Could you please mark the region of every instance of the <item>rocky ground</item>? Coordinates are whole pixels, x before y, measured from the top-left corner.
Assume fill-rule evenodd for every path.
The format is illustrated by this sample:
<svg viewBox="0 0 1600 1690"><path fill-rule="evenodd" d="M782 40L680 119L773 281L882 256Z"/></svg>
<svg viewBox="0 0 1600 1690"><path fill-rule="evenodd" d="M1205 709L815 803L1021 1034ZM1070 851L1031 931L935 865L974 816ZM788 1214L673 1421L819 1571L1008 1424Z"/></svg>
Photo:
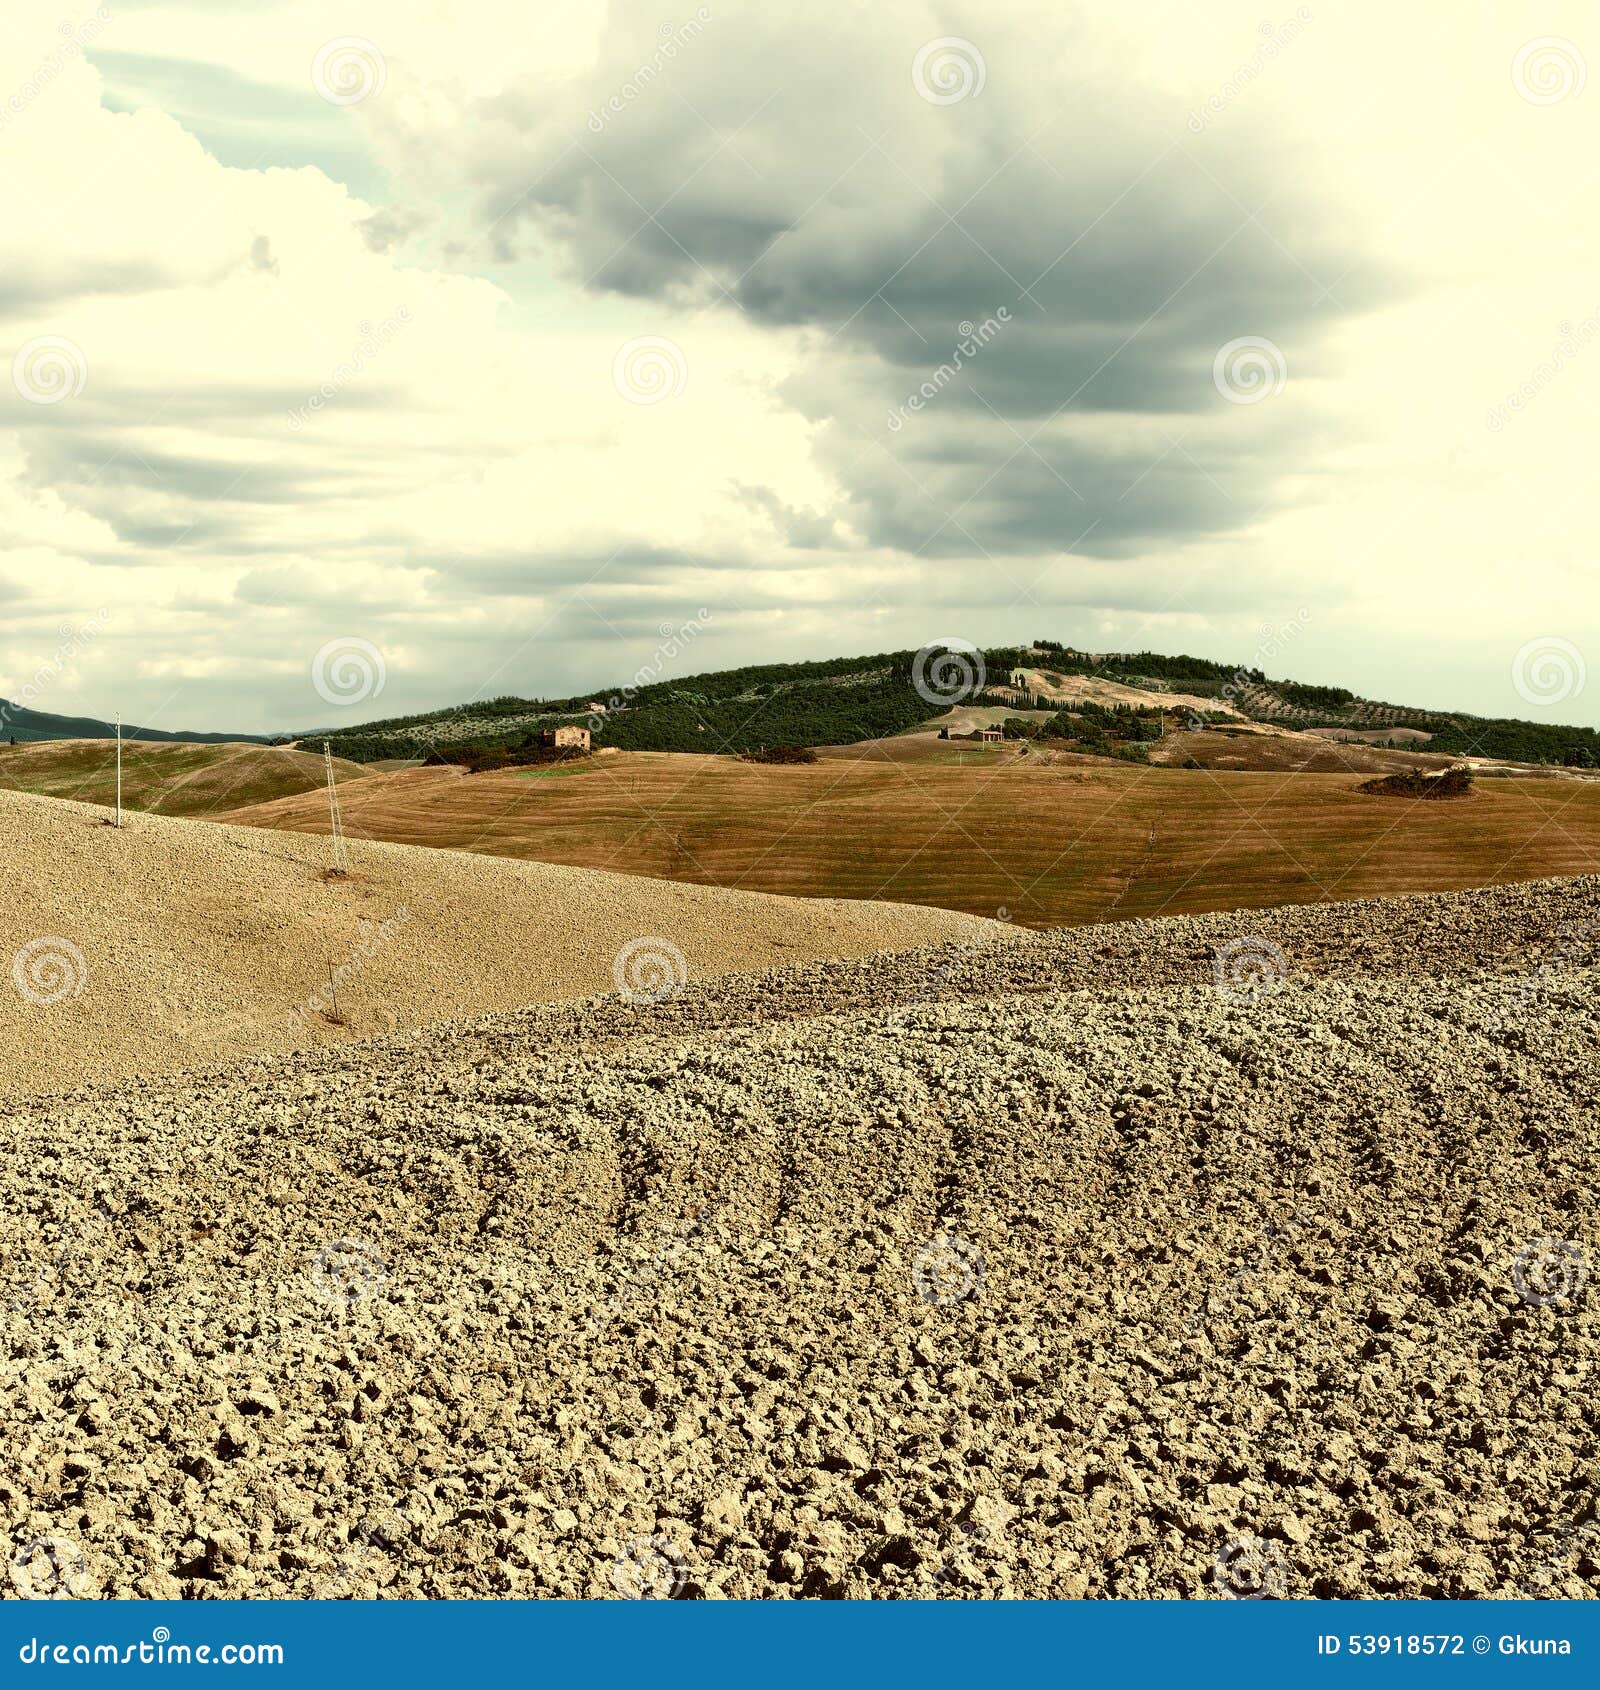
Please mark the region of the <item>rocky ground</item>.
<svg viewBox="0 0 1600 1690"><path fill-rule="evenodd" d="M613 996L348 1047L0 1107L6 1169L0 1227L0 1506L16 1589L89 1595L879 1597L1600 1595L1595 1294L1600 880L1435 897L1144 923L702 981L655 1004Z"/></svg>

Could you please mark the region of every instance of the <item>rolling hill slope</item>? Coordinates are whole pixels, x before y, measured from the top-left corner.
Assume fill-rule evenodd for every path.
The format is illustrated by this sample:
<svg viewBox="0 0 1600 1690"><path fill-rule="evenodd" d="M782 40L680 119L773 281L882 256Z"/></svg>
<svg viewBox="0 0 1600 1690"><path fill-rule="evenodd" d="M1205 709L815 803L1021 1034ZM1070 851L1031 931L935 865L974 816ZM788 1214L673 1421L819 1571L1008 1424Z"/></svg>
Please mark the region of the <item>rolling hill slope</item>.
<svg viewBox="0 0 1600 1690"><path fill-rule="evenodd" d="M321 754L251 743L123 742L123 802L126 809L176 816L200 816L324 788L325 772ZM103 805L115 801L115 746L102 739L39 742L11 747L0 744L0 788ZM368 773L362 766L336 759L335 778L342 782Z"/></svg>
<svg viewBox="0 0 1600 1690"><path fill-rule="evenodd" d="M951 913L895 906L802 901L660 883L588 870L378 844L353 844L351 878L331 880L325 845L285 834L135 814L117 831L98 807L0 791L0 855L7 867L7 893L0 905L0 1093L51 1090L350 1041L464 1015L615 990L619 977L648 994L665 976L693 979L804 958L856 956L961 937L1007 936L1000 927Z"/></svg>
<svg viewBox="0 0 1600 1690"><path fill-rule="evenodd" d="M1225 773L1017 755L1003 746L894 762L838 753L805 767L772 767L721 757L618 753L601 755L558 779L541 770L466 775L455 768L418 769L349 784L341 797L346 826L353 834L716 885L818 897L889 898L992 916L1003 907L1014 921L1035 926L1448 889L1591 871L1600 860L1600 781L1483 780L1468 799L1445 805L1379 799L1353 790L1379 756L1359 746L1357 772L1340 774ZM319 796L308 794L236 812L237 821L322 834L328 824Z"/></svg>

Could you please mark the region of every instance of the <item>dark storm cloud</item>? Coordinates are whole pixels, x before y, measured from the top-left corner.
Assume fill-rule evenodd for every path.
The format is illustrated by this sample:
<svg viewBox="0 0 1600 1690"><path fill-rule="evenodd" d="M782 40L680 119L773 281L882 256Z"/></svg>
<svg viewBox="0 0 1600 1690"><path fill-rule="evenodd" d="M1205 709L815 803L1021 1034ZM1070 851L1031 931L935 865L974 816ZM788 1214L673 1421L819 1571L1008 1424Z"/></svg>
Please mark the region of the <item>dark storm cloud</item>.
<svg viewBox="0 0 1600 1690"><path fill-rule="evenodd" d="M229 436L244 436L263 431L275 440L291 429L300 439L315 442L323 419L337 412L389 413L399 404L412 402L412 395L372 377L342 387L335 398L312 410L313 384L291 385L221 377L214 386L166 386L120 377L114 386L99 368L99 345L83 347L86 387L68 403L41 405L26 402L0 370L0 426L24 428L30 441L62 436L105 437L116 431L191 425ZM0 338L0 364L6 361L8 347Z"/></svg>
<svg viewBox="0 0 1600 1690"><path fill-rule="evenodd" d="M403 246L411 237L427 226L427 219L422 213L406 207L390 206L382 208L361 222L359 226L362 237L369 250L379 254L388 254Z"/></svg>
<svg viewBox="0 0 1600 1690"><path fill-rule="evenodd" d="M840 538L835 520L826 514L798 509L785 503L771 488L735 483L732 490L746 506L765 515L787 547L796 550L811 550L837 544Z"/></svg>
<svg viewBox="0 0 1600 1690"><path fill-rule="evenodd" d="M746 554L691 553L676 549L627 546L612 551L524 552L441 558L430 563L447 582L489 597L536 597L551 590L592 587L598 591L638 587L654 591L681 579L686 572L708 570L741 574L750 570L752 561Z"/></svg>
<svg viewBox="0 0 1600 1690"><path fill-rule="evenodd" d="M113 496L159 493L189 503L219 502L276 505L348 485L347 473L334 463L318 469L306 460L271 465L254 456L247 462L162 451L146 443L136 446L120 436L84 432L71 434L44 434L30 441L27 456L31 480L58 490L74 489L74 502L93 509L92 490L101 489Z"/></svg>
<svg viewBox="0 0 1600 1690"><path fill-rule="evenodd" d="M77 300L100 295L126 296L159 291L175 286L181 278L177 267L146 259L91 258L66 264L51 258L47 252L34 251L23 262L0 273L0 323L11 317L22 317L45 306L55 311Z"/></svg>
<svg viewBox="0 0 1600 1690"><path fill-rule="evenodd" d="M1219 473L1199 469L1215 441L1242 441L1245 409L1219 396L1211 371L1218 348L1241 336L1267 337L1299 378L1316 371L1323 332L1340 316L1388 300L1394 289L1337 206L1316 198L1317 161L1279 134L1255 127L1243 101L1227 124L1194 136L1181 110L1115 74L1084 72L1071 19L1023 37L976 13L966 31L984 59L982 93L942 106L913 87L912 60L932 31L879 14L838 16L825 31L769 11L716 16L640 83L659 36L655 12L631 2L614 8L610 38L579 105L553 107L544 84L500 95L494 117L521 132L527 151L506 150L482 191L482 215L504 248L557 242L588 285L639 301L641 325L653 326L651 304L712 303L767 327L811 330L815 342L785 396L823 429L823 453L848 493L848 517L868 541L932 553L1051 549L1086 531L1083 548L1108 554L1229 529L1257 512L1288 457L1254 450ZM1136 445L1120 425L1101 438L1087 422L1156 419Z"/></svg>

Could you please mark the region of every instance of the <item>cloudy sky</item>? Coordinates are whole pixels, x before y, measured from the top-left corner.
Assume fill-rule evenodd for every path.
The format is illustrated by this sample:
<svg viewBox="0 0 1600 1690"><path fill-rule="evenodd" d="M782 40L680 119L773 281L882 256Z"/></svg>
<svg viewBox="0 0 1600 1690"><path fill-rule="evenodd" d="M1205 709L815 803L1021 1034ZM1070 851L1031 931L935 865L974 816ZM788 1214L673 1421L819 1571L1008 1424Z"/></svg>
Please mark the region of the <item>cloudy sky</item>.
<svg viewBox="0 0 1600 1690"><path fill-rule="evenodd" d="M7 11L0 67L0 693L43 709L248 732L350 722L500 693L557 694L662 673L970 639L1189 650L1410 702L1600 724L1600 643L1594 443L1600 408L1600 21L1589 3L1465 0L1448 10L1347 0L1326 4L858 0L525 4L511 0L114 0L101 10L57 0ZM698 627L684 657L661 659L662 628Z"/></svg>

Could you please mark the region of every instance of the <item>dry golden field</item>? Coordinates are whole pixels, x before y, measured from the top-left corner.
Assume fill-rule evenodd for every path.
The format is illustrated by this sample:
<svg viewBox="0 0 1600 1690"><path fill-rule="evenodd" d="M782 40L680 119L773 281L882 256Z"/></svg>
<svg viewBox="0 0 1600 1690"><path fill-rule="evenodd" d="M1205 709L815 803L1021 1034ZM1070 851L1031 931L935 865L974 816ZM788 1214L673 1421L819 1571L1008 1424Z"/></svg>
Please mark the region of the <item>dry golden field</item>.
<svg viewBox="0 0 1600 1690"><path fill-rule="evenodd" d="M123 797L125 808L175 816L199 816L324 787L325 775L321 753L247 743L200 744L125 740L123 744ZM0 747L0 789L104 805L115 803L115 741L98 739L37 742ZM368 773L361 765L336 759L335 775L341 781Z"/></svg>
<svg viewBox="0 0 1600 1690"><path fill-rule="evenodd" d="M1494 778L1462 801L1439 804L1373 797L1354 790L1364 773L1226 772L1017 757L1010 748L968 751L945 763L931 747L914 761L832 755L810 766L756 766L725 757L610 752L575 770L465 774L453 769L416 769L352 781L341 789L346 827L353 835L810 897L882 898L947 907L1039 926L1460 888L1595 871L1600 865L1600 780ZM327 827L321 796L309 794L237 810L229 820L318 833Z"/></svg>

